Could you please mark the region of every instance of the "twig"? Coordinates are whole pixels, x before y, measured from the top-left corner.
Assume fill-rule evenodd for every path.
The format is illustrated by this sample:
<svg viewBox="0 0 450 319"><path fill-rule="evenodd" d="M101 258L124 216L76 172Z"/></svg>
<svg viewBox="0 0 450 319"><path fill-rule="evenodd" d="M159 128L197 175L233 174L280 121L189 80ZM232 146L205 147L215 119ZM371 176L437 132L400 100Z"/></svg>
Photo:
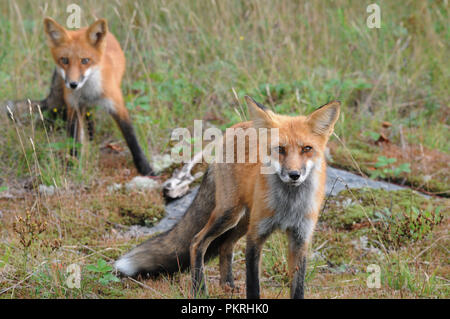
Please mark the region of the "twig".
<svg viewBox="0 0 450 319"><path fill-rule="evenodd" d="M162 294L153 288L143 283L138 281L131 277L128 277L126 278L137 284L147 289L148 289L157 294L161 297L166 297L166 296Z"/></svg>

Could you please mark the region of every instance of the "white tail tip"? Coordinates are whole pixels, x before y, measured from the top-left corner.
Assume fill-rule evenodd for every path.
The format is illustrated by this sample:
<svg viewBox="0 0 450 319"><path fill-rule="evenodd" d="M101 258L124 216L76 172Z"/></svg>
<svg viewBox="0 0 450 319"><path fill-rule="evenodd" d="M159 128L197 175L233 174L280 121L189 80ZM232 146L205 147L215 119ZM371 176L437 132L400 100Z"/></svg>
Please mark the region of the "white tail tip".
<svg viewBox="0 0 450 319"><path fill-rule="evenodd" d="M136 271L136 269L132 262L133 261L128 258L125 257L121 258L114 263L114 267L121 273L127 276L131 276L135 275Z"/></svg>

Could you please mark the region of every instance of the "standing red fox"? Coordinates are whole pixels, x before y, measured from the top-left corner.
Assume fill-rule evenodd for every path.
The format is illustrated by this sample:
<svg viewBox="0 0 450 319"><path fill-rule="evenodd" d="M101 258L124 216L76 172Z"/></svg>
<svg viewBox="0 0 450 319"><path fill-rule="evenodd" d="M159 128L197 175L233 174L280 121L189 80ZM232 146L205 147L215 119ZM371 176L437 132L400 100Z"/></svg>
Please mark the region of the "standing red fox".
<svg viewBox="0 0 450 319"><path fill-rule="evenodd" d="M83 145L85 141L85 121L87 108L96 105L106 108L120 128L132 154L135 166L141 175L153 175L152 169L139 145L127 110L125 106L121 89L121 83L125 68L125 57L119 43L113 35L108 31L107 22L103 19L98 20L89 27L73 31L65 29L50 18L44 18L44 24L45 30L52 55L54 59L58 76L54 75L52 82L52 90L63 90L63 98L67 108L68 132L75 140Z"/></svg>
<svg viewBox="0 0 450 319"><path fill-rule="evenodd" d="M289 241L289 272L291 280L291 298L303 298L307 251L324 197L326 177L326 166L324 151L340 112L340 103L335 101L321 107L308 116L291 117L276 114L246 96L252 122L239 123L233 127L246 131L253 128L277 128L279 132L279 143L269 148L268 155L275 173L271 174L262 174L261 169L266 161L259 158L256 163L217 163L211 164L201 184L199 192L183 218L174 228L143 243L119 259L115 265L121 273L132 276L141 273L155 275L162 272L171 273L191 266L194 295L206 291L204 272L204 258L220 254L220 284L233 286L232 263L233 248L238 239L247 235L246 262L246 289L248 298L260 298L259 271L262 247L265 241L274 230L279 229L287 233ZM230 136L225 134L224 143ZM258 148L262 146L258 140Z"/></svg>

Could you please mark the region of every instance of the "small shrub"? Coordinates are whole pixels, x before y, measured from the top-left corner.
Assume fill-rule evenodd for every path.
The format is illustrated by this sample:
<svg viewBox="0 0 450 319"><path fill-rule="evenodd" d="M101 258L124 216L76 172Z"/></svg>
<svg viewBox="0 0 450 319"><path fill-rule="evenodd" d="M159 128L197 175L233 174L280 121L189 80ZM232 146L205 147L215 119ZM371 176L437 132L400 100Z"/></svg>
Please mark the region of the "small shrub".
<svg viewBox="0 0 450 319"><path fill-rule="evenodd" d="M113 267L109 265L108 265L106 261L102 259L98 259L96 264L89 265L85 268L89 271L97 274L97 278L99 282L103 285L107 285L111 282L118 282L121 280L115 276L112 272L113 271Z"/></svg>
<svg viewBox="0 0 450 319"><path fill-rule="evenodd" d="M411 207L411 211L408 213L403 212L399 214L392 214L389 209L386 208L382 211L375 213L376 219L375 224L382 241L387 247L398 248L403 244L409 241L417 241L423 239L426 235L430 233L433 227L442 221L442 217L439 206L434 211L430 210L420 210L415 207Z"/></svg>

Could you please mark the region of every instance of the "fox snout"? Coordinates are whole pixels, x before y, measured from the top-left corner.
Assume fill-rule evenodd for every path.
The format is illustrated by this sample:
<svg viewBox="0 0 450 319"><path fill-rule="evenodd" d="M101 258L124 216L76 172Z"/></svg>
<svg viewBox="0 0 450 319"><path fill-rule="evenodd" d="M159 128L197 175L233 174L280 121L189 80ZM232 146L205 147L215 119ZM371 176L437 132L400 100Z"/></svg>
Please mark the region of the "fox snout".
<svg viewBox="0 0 450 319"><path fill-rule="evenodd" d="M84 74L80 73L74 74L72 73L77 73L70 70L67 71L67 73L61 68L59 68L59 70L60 74L64 81L66 87L75 91L76 90L81 88L85 83L87 79L91 73L91 69L87 69L84 73Z"/></svg>
<svg viewBox="0 0 450 319"><path fill-rule="evenodd" d="M288 175L291 180L295 181L299 179L301 175L299 171L295 170L290 170L289 172L288 170Z"/></svg>
<svg viewBox="0 0 450 319"><path fill-rule="evenodd" d="M77 77L71 77L67 76L67 77L65 80L66 87L72 89L72 90L76 90L80 88L84 83L85 76L82 74L81 74Z"/></svg>
<svg viewBox="0 0 450 319"><path fill-rule="evenodd" d="M307 160L301 167L297 168L293 168L285 167L281 166L277 173L280 179L285 183L295 186L302 184L309 176L315 165L314 160Z"/></svg>

